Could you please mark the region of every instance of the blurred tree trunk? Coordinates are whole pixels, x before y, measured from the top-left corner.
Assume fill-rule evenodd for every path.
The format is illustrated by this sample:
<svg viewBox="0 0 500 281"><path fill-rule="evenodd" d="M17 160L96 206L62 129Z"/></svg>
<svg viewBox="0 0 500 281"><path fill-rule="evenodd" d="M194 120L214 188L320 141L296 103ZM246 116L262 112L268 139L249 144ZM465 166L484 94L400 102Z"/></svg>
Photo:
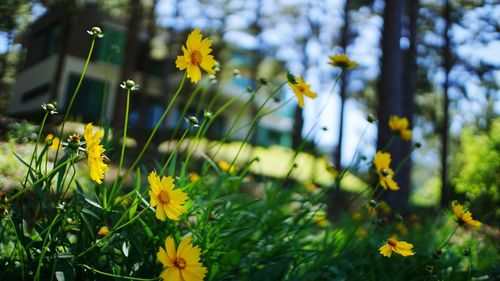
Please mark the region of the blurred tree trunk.
<svg viewBox="0 0 500 281"><path fill-rule="evenodd" d="M142 94L147 96L147 92L149 85L149 77L150 75L149 70L151 67L153 62L151 56L152 47L151 49L152 40L156 33L156 7L158 0L153 0L151 6L147 13L147 33L148 37L147 39L144 57L144 62L140 84ZM142 97L139 101L140 111L139 120L139 124L146 124L147 118L147 99Z"/></svg>
<svg viewBox="0 0 500 281"><path fill-rule="evenodd" d="M304 122L303 113L303 109L297 105L296 106L294 113L294 119L292 137L292 148L295 149L299 149L300 146L302 142L302 133Z"/></svg>
<svg viewBox="0 0 500 281"><path fill-rule="evenodd" d="M142 13L141 0L129 0L128 5L127 38L124 53L124 58L121 70L120 81L124 81L128 79L133 79L133 75L136 68L138 50L140 45L139 42L139 34L141 25ZM116 100L113 119L113 126L116 128L122 128L124 121L124 113L126 102L126 96L124 92L125 90L120 87L117 87Z"/></svg>
<svg viewBox="0 0 500 281"><path fill-rule="evenodd" d="M441 200L441 206L445 206L449 203L451 192L448 180L448 168L447 159L449 151L448 152L449 122L449 96L448 92L449 86L449 76L451 69L451 43L449 31L451 20L451 6L449 0L446 0L443 12L443 17L445 21L445 26L443 35L444 39L444 44L442 52L443 54L443 64L445 75L443 85L444 96L443 107L443 122L440 127L441 131L441 142L442 146L441 155L441 181L442 185Z"/></svg>
<svg viewBox="0 0 500 281"><path fill-rule="evenodd" d="M416 39L417 35L417 23L419 7L419 0L406 0L407 24L407 34L409 41L408 49L404 53L403 87L403 106L404 116L407 117L410 123L410 128L413 129L413 117L415 113L415 104L414 99L416 90L417 68L416 58L417 56L417 51L416 47L417 43ZM400 185L409 187L401 191L407 193L403 196L408 197L411 185L411 174L412 162L410 157L408 160L403 164L398 172L399 182ZM412 150L412 142L406 142L402 142L402 153L403 157L410 154Z"/></svg>
<svg viewBox="0 0 500 281"><path fill-rule="evenodd" d="M402 115L403 111L402 88L402 64L400 44L401 30L401 20L403 9L403 1L399 0L385 0L384 21L382 36L382 50L381 71L378 89L378 125L377 148L379 150L383 149L388 143L391 138L392 134L388 126L389 116L396 115ZM402 210L406 208L408 200L408 193L409 186L399 182L398 176L397 179L401 189L397 192L385 192L383 196L386 201L396 210ZM394 169L402 160L402 147L400 139L395 139L386 150L390 152L392 156L392 161L391 165Z"/></svg>
<svg viewBox="0 0 500 281"><path fill-rule="evenodd" d="M347 80L348 71L344 71L340 80L340 87L339 91L340 101L339 131L338 140L335 154L334 156L336 169L340 171L342 168L341 162L342 158L343 134L344 112L345 108L345 104L347 97L347 92L346 94L348 78ZM341 33L340 45L344 53L347 53L347 49L349 38L349 1L345 0L344 4L343 13L343 25Z"/></svg>

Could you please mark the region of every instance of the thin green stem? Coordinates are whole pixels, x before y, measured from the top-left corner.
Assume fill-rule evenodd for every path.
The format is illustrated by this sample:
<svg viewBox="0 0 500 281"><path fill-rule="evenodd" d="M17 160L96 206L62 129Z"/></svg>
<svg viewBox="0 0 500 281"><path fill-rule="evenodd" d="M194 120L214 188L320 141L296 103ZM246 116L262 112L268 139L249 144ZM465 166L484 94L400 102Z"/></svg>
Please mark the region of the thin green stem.
<svg viewBox="0 0 500 281"><path fill-rule="evenodd" d="M79 79L77 86L74 91L66 109L63 119L60 132L60 137L62 140L64 132L64 128L75 99L79 91L85 75L92 55L95 43L95 41L97 37L93 36L90 49L87 58L82 72ZM57 162L59 149L58 151L57 149L54 162L54 167Z"/></svg>
<svg viewBox="0 0 500 281"><path fill-rule="evenodd" d="M31 157L27 173L25 177L25 180L23 184L23 187L27 187L26 186L28 180L29 174L32 168L31 168L33 161L36 157L38 145L40 141L41 137L47 118L49 114L49 112L46 112L42 120L38 134L34 149L32 154Z"/></svg>
<svg viewBox="0 0 500 281"><path fill-rule="evenodd" d="M50 173L37 180L30 185L33 186L49 178L60 169L63 167L68 163L78 158L80 156L76 155L71 158L68 159L52 169ZM28 188L24 188L9 198L9 200L13 200L21 195L28 190L30 189Z"/></svg>
<svg viewBox="0 0 500 281"><path fill-rule="evenodd" d="M50 231L51 233L52 228L60 216L59 212L54 219L52 221L47 230L47 233L44 239L42 246L42 250L39 257L38 263L34 280L40 280L40 272L43 261L44 256L50 245L54 240L48 238L51 237Z"/></svg>
<svg viewBox="0 0 500 281"><path fill-rule="evenodd" d="M151 279L143 278L133 277L118 275L113 274L101 271L98 270L92 267L85 264L81 264L79 265L95 273L102 275L111 277L127 279L128 280L147 281L152 281L161 279L159 277L155 278L149 278Z"/></svg>
<svg viewBox="0 0 500 281"><path fill-rule="evenodd" d="M121 184L123 184L123 180L127 178L130 174L131 172L137 165L142 158L144 154L149 146L153 138L158 130L164 119L165 119L173 104L177 98L182 89L186 79L187 75L186 73L185 73L177 90L174 96L170 102L160 118L154 128L148 139L143 147L141 151L133 163L129 168L124 175L121 180Z"/></svg>
<svg viewBox="0 0 500 281"><path fill-rule="evenodd" d="M188 133L190 129L191 126L190 126L187 128L186 129L181 137L174 147L170 154L168 158L162 167L159 174L161 176L163 175L165 171L173 157L174 154L178 152L177 151L180 145L181 144Z"/></svg>
<svg viewBox="0 0 500 281"><path fill-rule="evenodd" d="M458 223L457 225L445 241L438 249L439 250L443 249L449 242L456 232L459 227Z"/></svg>
<svg viewBox="0 0 500 281"><path fill-rule="evenodd" d="M127 137L128 122L130 105L130 99L131 89L127 90L126 106L125 113L125 117L123 131L122 144L119 163L117 174L112 187L110 195L110 199L114 198L114 196L116 192L116 187L121 175L121 172L123 165L125 154L126 143Z"/></svg>

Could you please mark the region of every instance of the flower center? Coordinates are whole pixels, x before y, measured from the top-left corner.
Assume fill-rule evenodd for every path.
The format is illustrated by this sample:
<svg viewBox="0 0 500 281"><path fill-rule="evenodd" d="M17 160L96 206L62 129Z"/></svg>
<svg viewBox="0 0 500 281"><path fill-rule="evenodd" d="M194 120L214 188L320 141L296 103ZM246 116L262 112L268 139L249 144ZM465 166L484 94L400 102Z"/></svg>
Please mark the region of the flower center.
<svg viewBox="0 0 500 281"><path fill-rule="evenodd" d="M390 238L387 242L390 246L395 247L396 247L397 243L397 242L394 238Z"/></svg>
<svg viewBox="0 0 500 281"><path fill-rule="evenodd" d="M198 51L193 51L191 54L191 62L196 65L200 65L202 61L202 54Z"/></svg>
<svg viewBox="0 0 500 281"><path fill-rule="evenodd" d="M176 258L175 263L174 261L175 266L181 269L184 269L186 266L186 261L182 258Z"/></svg>
<svg viewBox="0 0 500 281"><path fill-rule="evenodd" d="M168 204L170 202L170 198L169 194L165 191L162 190L159 194L158 196L159 198L160 203L163 204Z"/></svg>

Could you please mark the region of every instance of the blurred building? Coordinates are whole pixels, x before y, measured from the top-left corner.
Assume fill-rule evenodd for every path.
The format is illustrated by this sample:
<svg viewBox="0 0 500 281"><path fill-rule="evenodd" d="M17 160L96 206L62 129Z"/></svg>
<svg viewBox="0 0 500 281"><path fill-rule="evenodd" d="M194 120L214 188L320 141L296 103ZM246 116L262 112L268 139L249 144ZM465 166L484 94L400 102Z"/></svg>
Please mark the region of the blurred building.
<svg viewBox="0 0 500 281"><path fill-rule="evenodd" d="M70 19L65 18L60 9L50 9L33 23L20 39L23 46L24 59L17 76L16 83L10 100L9 115L21 117L37 116L42 113L40 104L57 100L61 113L66 108L80 78L91 43L91 36L85 32L93 26L100 26L105 36L96 41L92 57L71 112L72 119L84 122L112 121L115 110L124 111L115 107L117 94L119 94L121 67L125 59L123 53L127 37L126 26L124 22L98 10L95 6L87 5L79 13L72 13ZM159 119L181 79L182 73L175 68L175 59L186 37L185 34L173 34L161 29L154 40L149 40L145 30L140 35L141 41L132 79L140 84L147 78L147 88L142 87L138 94L133 92L129 122L130 129L137 134L147 135ZM207 83L187 109L185 115L196 115L202 119L204 107L211 105L214 112L231 98L237 97L235 101L214 123L207 135L212 138L219 138L227 133L233 122L250 96L246 88L256 86L249 77L258 77L250 74L252 61L250 54L233 46L224 51L229 59L217 76L217 84ZM293 105L286 105L260 119L253 143L265 146L276 144L290 147L292 137ZM244 138L251 120L255 113L253 109L258 108L276 86L262 87L251 105L242 113L240 122L234 126L229 140L239 140ZM184 93L178 100L161 127L161 133L167 137L183 117L183 109L194 86L187 82ZM263 61L258 68L267 69L283 68L282 63ZM270 100L261 112L270 112L280 104ZM169 41L172 46L178 46L177 50L170 51L165 41ZM233 75L233 68L238 68L242 75ZM154 45L150 53L148 43ZM213 96L217 96L217 100L211 103Z"/></svg>

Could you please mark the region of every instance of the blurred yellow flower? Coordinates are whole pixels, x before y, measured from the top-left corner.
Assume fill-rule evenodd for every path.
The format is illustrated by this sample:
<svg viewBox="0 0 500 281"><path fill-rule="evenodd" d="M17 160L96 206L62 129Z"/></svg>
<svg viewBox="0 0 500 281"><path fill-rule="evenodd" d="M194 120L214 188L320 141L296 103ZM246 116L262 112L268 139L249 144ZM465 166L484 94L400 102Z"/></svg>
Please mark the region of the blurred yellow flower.
<svg viewBox="0 0 500 281"><path fill-rule="evenodd" d="M172 220L179 220L181 215L186 211L186 207L184 205L188 198L186 194L179 189L175 189L174 180L172 177L164 177L160 178L154 171L149 174L148 179L151 189L149 192L150 198L150 203L152 207L156 207L156 218L162 221L165 221L165 216Z"/></svg>
<svg viewBox="0 0 500 281"><path fill-rule="evenodd" d="M314 191L318 188L317 187L314 183L308 183L306 186L306 190L310 191Z"/></svg>
<svg viewBox="0 0 500 281"><path fill-rule="evenodd" d="M361 228L358 228L356 232L356 236L360 238L366 238L368 234L366 229L363 227L359 227Z"/></svg>
<svg viewBox="0 0 500 281"><path fill-rule="evenodd" d="M55 150L59 149L61 143L59 138L54 136L53 134L49 133L44 140L47 145L49 145L48 149L49 148L51 150Z"/></svg>
<svg viewBox="0 0 500 281"><path fill-rule="evenodd" d="M351 218L355 221L360 221L362 218L362 214L359 212L354 212L351 216Z"/></svg>
<svg viewBox="0 0 500 281"><path fill-rule="evenodd" d="M321 227L324 227L328 226L329 222L325 213L323 212L319 212L314 215L314 221L316 224L317 225Z"/></svg>
<svg viewBox="0 0 500 281"><path fill-rule="evenodd" d="M378 175L379 175L379 182L381 186L385 189L389 188L391 190L399 190L399 186L393 179L394 175L394 171L390 168L391 156L389 153L378 151L375 156L373 162Z"/></svg>
<svg viewBox="0 0 500 281"><path fill-rule="evenodd" d="M329 57L329 64L335 67L338 67L344 69L349 69L356 68L358 65L358 63L354 61L350 60L350 58L345 54L338 54L330 56Z"/></svg>
<svg viewBox="0 0 500 281"><path fill-rule="evenodd" d="M182 239L177 249L176 249L174 240L171 235L165 239L165 248L160 247L157 253L157 258L162 264L165 269L164 269L159 277L166 281L199 281L203 280L207 272L207 270L200 261L201 249L197 246L192 246L191 237L187 237Z"/></svg>
<svg viewBox="0 0 500 281"><path fill-rule="evenodd" d="M210 54L212 50L211 48L212 42L211 40L207 38L203 39L200 29L195 29L189 35L186 43L186 47L182 46L183 55L176 58L176 67L181 70L187 69L187 77L189 77L194 84L201 79L201 69L205 70L209 74L214 75L215 73L214 67L216 63L214 57Z"/></svg>
<svg viewBox="0 0 500 281"><path fill-rule="evenodd" d="M415 254L415 252L411 249L415 246L407 242L399 241L394 237L392 237L387 240L386 244L379 248L379 253L386 257L390 257L392 254L394 252L403 256L410 256Z"/></svg>
<svg viewBox="0 0 500 281"><path fill-rule="evenodd" d="M400 222L396 224L395 228L397 232L403 236L404 236L408 235L409 231L405 224L402 222Z"/></svg>
<svg viewBox="0 0 500 281"><path fill-rule="evenodd" d="M99 229L98 234L98 235L103 236L104 236L108 235L110 231L108 227L107 226L103 226Z"/></svg>
<svg viewBox="0 0 500 281"><path fill-rule="evenodd" d="M457 202L455 201L453 202L452 203L452 209L455 217L459 225L462 226L480 227L482 224L478 220L474 220L470 211L464 212L463 206Z"/></svg>
<svg viewBox="0 0 500 281"><path fill-rule="evenodd" d="M199 174L195 172L191 172L190 174L189 172L189 180L192 182L196 182L200 180L201 178Z"/></svg>
<svg viewBox="0 0 500 281"><path fill-rule="evenodd" d="M298 77L295 77L295 80L296 84L291 83L293 82L288 81L288 84L293 91L297 98L299 107L303 107L304 105L304 95L312 99L315 99L318 95L310 90L310 85L304 82L301 76Z"/></svg>
<svg viewBox="0 0 500 281"><path fill-rule="evenodd" d="M104 147L99 143L104 135L104 131L97 131L93 134L93 127L92 122L86 125L84 132L84 136L86 143L86 150L91 179L95 181L100 184L102 183L102 179L104 179L104 173L109 169L108 165L104 163L102 156L105 151Z"/></svg>
<svg viewBox="0 0 500 281"><path fill-rule="evenodd" d="M234 173L236 170L236 168L233 164L231 167L231 164L223 160L219 160L221 161L218 161L218 165L221 170L224 171L231 173Z"/></svg>
<svg viewBox="0 0 500 281"><path fill-rule="evenodd" d="M391 214L392 210L388 203L385 201L380 201L380 204L379 202L378 206L382 212L383 214L387 216L387 215Z"/></svg>
<svg viewBox="0 0 500 281"><path fill-rule="evenodd" d="M405 117L399 118L401 117L395 116L391 116L389 120L389 126L391 130L392 131L400 136L401 138L402 139L406 141L410 141L412 137L412 132L409 128L409 122L407 118Z"/></svg>

